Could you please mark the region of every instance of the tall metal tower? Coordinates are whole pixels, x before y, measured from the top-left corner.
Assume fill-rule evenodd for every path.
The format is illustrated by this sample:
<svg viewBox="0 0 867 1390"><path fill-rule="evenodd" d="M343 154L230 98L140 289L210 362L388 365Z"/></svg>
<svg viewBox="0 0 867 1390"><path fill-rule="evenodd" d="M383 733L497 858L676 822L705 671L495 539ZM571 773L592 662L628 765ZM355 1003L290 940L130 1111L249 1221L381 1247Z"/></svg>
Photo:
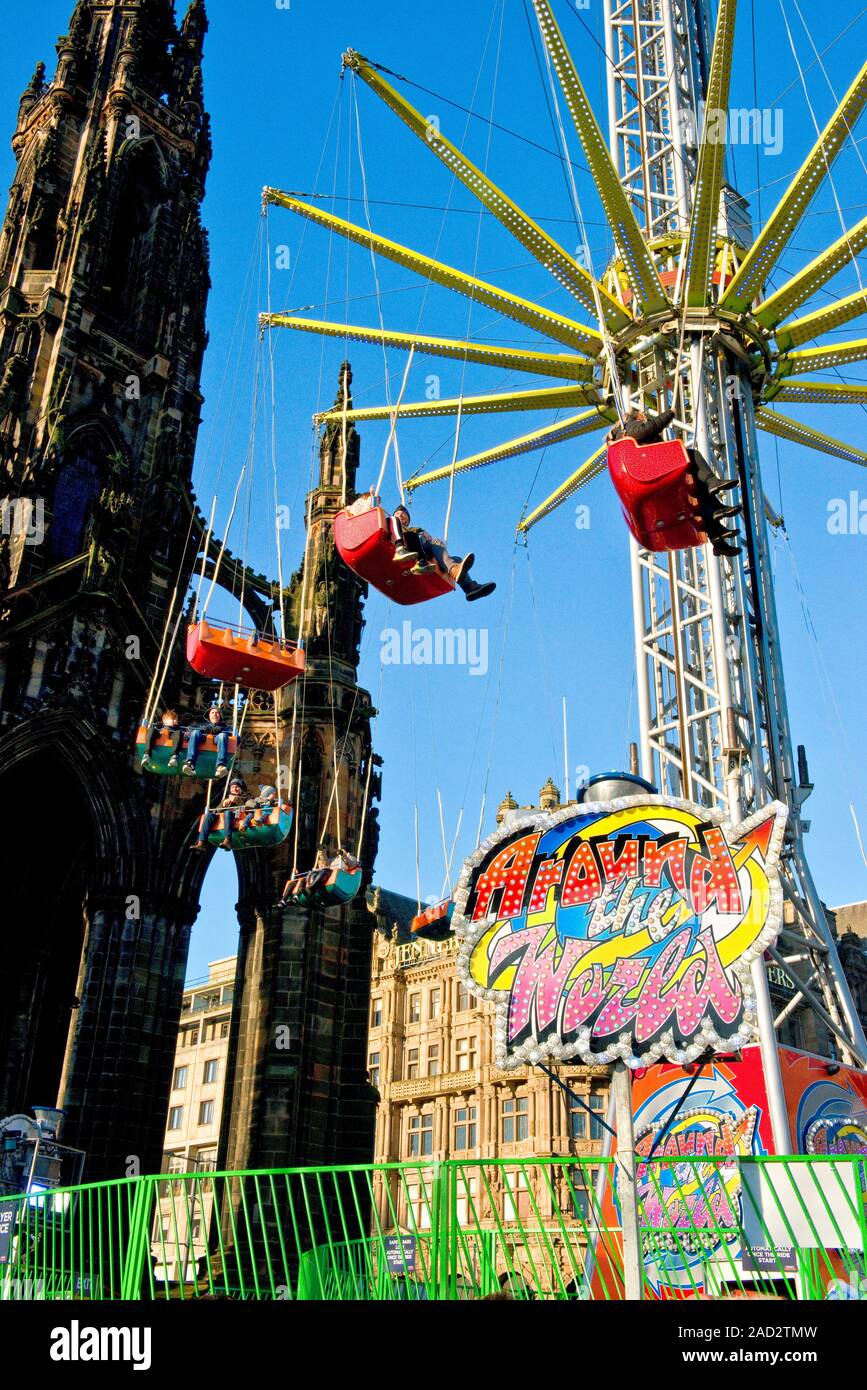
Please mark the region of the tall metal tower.
<svg viewBox="0 0 867 1390"><path fill-rule="evenodd" d="M654 555L631 541L641 771L665 791L725 809L737 820L776 797L790 807L784 866L785 893L793 911L772 957L795 985L792 997L775 1014L763 968L757 983L766 1043L796 1007L807 1005L822 1019L846 1059L863 1065L867 1059L864 1034L804 852L801 807L810 790L803 758L794 759L783 674L756 428L773 428L773 420L755 406L749 354L735 319L741 307L731 295L739 279L752 300L764 286L743 279L751 240L745 206L724 180L725 144L700 148L703 109L727 112L735 6L722 0L712 60L709 39L712 32L710 0L604 0L610 148L625 193L650 243L671 244L682 355L661 341L637 357L638 389L658 408L674 403L679 373L699 449L720 474L738 481L736 499L743 505L741 556L716 558L709 547ZM697 256L689 260L689 234L696 217L696 188L709 177L718 185L716 227L710 217L707 235L715 239L715 301L721 310L731 298L730 325L691 292Z"/></svg>

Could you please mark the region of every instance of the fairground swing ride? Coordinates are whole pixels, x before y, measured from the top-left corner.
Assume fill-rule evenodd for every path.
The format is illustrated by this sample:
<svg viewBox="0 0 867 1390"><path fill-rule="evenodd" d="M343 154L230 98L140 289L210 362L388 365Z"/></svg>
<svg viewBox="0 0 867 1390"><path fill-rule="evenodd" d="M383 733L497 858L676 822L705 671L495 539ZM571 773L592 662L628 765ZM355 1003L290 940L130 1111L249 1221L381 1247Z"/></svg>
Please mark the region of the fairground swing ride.
<svg viewBox="0 0 867 1390"><path fill-rule="evenodd" d="M827 1027L845 1064L867 1066L867 1043L804 852L801 805L809 790L792 754L767 528L777 519L763 492L758 438L767 434L863 467L867 453L777 409L782 406L867 404L867 385L843 381L839 369L867 359L867 339L824 338L867 311L856 255L867 245L867 217L848 229L840 211L840 236L800 271L771 291L768 281L847 140L867 101L867 63L858 71L824 129L816 121L791 33L789 37L817 138L759 234L752 240L744 203L727 182L725 121L700 120L698 112L727 113L737 0L720 0L713 30L709 0L603 0L609 139L605 139L548 0L531 0L541 38L547 93L585 255L573 256L526 214L387 80L380 66L351 50L343 58L355 92L363 83L534 258L581 311L576 318L525 299L286 193L266 189L265 199L538 333L554 350L510 350L489 344L269 313L265 325L498 367L548 381L538 387L436 401L407 401L327 413L325 421L403 421L432 416L506 415L529 410L576 412L532 431L406 480L408 493L477 469L621 426L618 443L602 442L517 528L522 537L607 469L621 502L630 534L638 699L640 774L661 792L725 814L735 826L775 800L789 810L780 872L787 910L777 944L752 964L768 1102L777 1152L792 1151L777 1048L778 1030L796 1007L811 1008ZM569 152L577 134L616 248L602 276L594 276ZM338 547L352 568L355 529L377 557L365 577L386 592L402 579L389 570L388 514L376 510L364 519L338 518ZM643 444L623 429L635 407L676 416L659 442ZM764 965L780 966L792 984L792 997L775 1017ZM856 267L858 291L808 304L846 266ZM707 540L721 513L734 535L718 547ZM699 475L703 463L717 510L710 509ZM435 595L417 591L398 600L412 603Z"/></svg>
<svg viewBox="0 0 867 1390"><path fill-rule="evenodd" d="M222 541L217 545L214 536L216 493L201 540L201 566L190 605L185 607L185 592L180 583L176 584L168 609L152 680L136 741L136 759L145 775L195 778L207 783L204 818L208 818L207 842L236 850L274 848L288 839L293 825L292 772L284 789L281 761L278 692L303 676L306 664L301 632L294 641L287 634L278 513L275 507L279 585L279 614L271 613L270 630L254 630L245 623L246 552L241 567L237 621L216 620L209 612L226 562L228 538L246 480L250 503L255 457L255 409L248 454L240 468ZM236 765L253 692L273 694L277 786L261 788L261 797L225 809L227 801L220 799L234 784L245 787ZM161 717L166 686L172 672L174 651L186 619L185 654L189 667L214 689L209 718L182 728L174 711ZM209 560L216 545L216 554L207 586ZM231 708L231 721L225 722L223 710ZM272 457L276 495L276 457ZM249 542L249 525L244 544L245 553Z"/></svg>

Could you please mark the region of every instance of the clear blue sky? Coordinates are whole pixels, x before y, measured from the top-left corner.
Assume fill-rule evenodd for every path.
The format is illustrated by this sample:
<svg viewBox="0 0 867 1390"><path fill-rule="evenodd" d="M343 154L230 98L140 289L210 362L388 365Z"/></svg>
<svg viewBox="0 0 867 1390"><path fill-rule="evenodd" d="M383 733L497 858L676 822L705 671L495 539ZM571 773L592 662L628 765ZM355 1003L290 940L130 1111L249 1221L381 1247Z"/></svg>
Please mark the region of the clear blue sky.
<svg viewBox="0 0 867 1390"><path fill-rule="evenodd" d="M479 577L498 580L495 598L469 609L456 597L422 609L396 612L375 593L368 602L361 675L381 711L374 737L385 762L379 882L415 893L414 806L420 807L422 896L439 893L444 875L437 797L440 788L449 843L464 807L457 859L473 847L486 778L489 828L494 808L509 787L521 803L532 800L549 773L563 786L561 697L568 698L570 763L600 770L624 764L635 724L628 548L615 502L602 477L580 497L591 506L589 530L578 530L570 504L531 534L529 552L513 550L514 527L527 501L536 504L595 447L579 441L468 475L458 486L450 535L456 550L474 549ZM440 95L401 88L569 250L578 243L558 161L503 131L493 131L445 103L446 96L551 149L553 139L521 1L445 0L432 8L391 0L293 0L287 10L268 0L211 0L204 80L216 147L205 208L213 255L204 417L196 468L197 488L205 508L216 488L223 520L249 435L257 309L266 307L266 285L257 252L262 186L340 195L324 205L363 223L362 180L350 80L339 82L341 51L350 46ZM767 493L784 511L791 544L775 538L777 594L794 740L806 744L814 783L807 845L821 894L832 904L867 897L867 879L848 804L867 830L863 702L867 678L864 590L867 536L828 534L828 502L867 487L861 470L764 437L761 454ZM568 313L575 308L489 216L479 221L471 197L359 83L360 127L371 219L375 230ZM770 212L816 135L777 2L740 0L732 104L783 113L781 151L740 147L730 171L759 223ZM270 215L273 308L310 308L309 316L378 324L376 288L369 256L275 208ZM275 335L281 501L293 509L283 557L288 572L303 551L301 519L311 463L311 413L333 399L342 344L282 332ZM830 10L800 5L821 51L841 34L818 66L794 4L785 5L816 119L824 124L867 49L867 12L858 0L841 0ZM415 626L473 624L488 628L489 674L477 678L458 668L381 666L381 631L409 617ZM52 68L53 43L68 21L72 0L5 0L6 42L0 54L7 130L12 128L19 93L40 57ZM468 301L426 287L406 270L378 264L382 310L387 326L463 337L467 329ZM234 869L224 861L210 872L189 973L235 948ZM601 0L577 14L561 0L555 5L590 96L605 111ZM274 573L266 410L260 418L251 526L233 531L232 546ZM772 283L779 284L841 233L829 187L813 203ZM833 169L838 198L849 227L867 211L867 119ZM452 457L452 422L408 422L399 433L404 472ZM865 411L849 405L835 410L805 407L790 413L864 447ZM385 400L382 350L352 348L357 405ZM549 421L523 415L514 431L494 417L465 424L460 451L467 454ZM577 175L595 269L601 270L610 246L589 178ZM480 340L530 346L533 336L476 306L469 331ZM461 364L416 359L407 398L420 398L430 372L440 375L442 395L459 394ZM415 516L440 533L446 492L434 487L416 494ZM376 479L385 431L370 425L363 431L363 484ZM503 389L500 374L470 366L467 390ZM832 283L834 298L859 287L851 265ZM392 395L398 391L406 359L397 352L389 360ZM290 269L276 269L277 246L288 247ZM14 167L8 145L2 155L8 184ZM856 321L841 336L865 331Z"/></svg>

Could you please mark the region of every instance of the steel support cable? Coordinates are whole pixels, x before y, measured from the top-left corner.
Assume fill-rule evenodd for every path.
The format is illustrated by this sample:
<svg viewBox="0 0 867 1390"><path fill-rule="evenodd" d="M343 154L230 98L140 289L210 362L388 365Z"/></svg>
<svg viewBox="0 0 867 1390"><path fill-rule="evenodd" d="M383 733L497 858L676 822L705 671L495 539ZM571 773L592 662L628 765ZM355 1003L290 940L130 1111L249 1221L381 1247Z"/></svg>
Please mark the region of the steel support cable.
<svg viewBox="0 0 867 1390"><path fill-rule="evenodd" d="M464 354L461 371L458 408L443 534L443 542L447 546L454 495L456 467L460 442L464 391L468 358L468 349ZM500 67L505 9L505 0L502 0L491 97L491 118L495 109ZM483 220L481 215L483 210L480 204L474 251L472 277L477 280ZM489 124L482 174L488 176L493 128ZM469 342L475 299L474 291L469 298L465 339Z"/></svg>
<svg viewBox="0 0 867 1390"><path fill-rule="evenodd" d="M144 716L144 724L149 723L153 717L163 689L170 663L175 638L183 611L183 595L178 578L174 586L167 611L159 648L147 697ZM180 574L184 571L187 552L192 534L194 515L191 511L180 563ZM178 619L175 625L172 638L166 647L167 639L176 602L180 605ZM166 661L163 666L164 652Z"/></svg>
<svg viewBox="0 0 867 1390"><path fill-rule="evenodd" d="M855 270L860 290L865 289L856 255L849 240L848 233L829 160L823 143L821 147L826 174L831 190L843 237L846 239L851 261ZM780 0L781 13L792 52L798 71L805 99L814 128L820 141L822 133L809 94L803 69L795 45L782 0ZM853 135L853 131L848 119L844 118L844 123L850 139ZM795 7L803 24L803 17L795 0ZM841 107L832 88L838 110ZM858 152L863 167L867 169L862 158Z"/></svg>
<svg viewBox="0 0 867 1390"><path fill-rule="evenodd" d="M840 738L848 754L846 763L841 759L839 746L835 743L835 752L844 783L848 783L851 799L851 769L859 763L850 745L848 733L844 722L833 682L829 672L815 626L806 592L800 574L789 534L783 525L782 533L798 595L805 627L810 642L820 687L824 687L824 696L839 730ZM854 803L850 798L849 806L862 859L867 867L862 838Z"/></svg>
<svg viewBox="0 0 867 1390"><path fill-rule="evenodd" d="M205 617L218 579L241 489L252 454L255 441L255 430L258 411L259 384L259 374L261 363L261 351L257 355L256 375L254 385L250 443L247 455L237 481L227 524L209 588L204 603L201 616Z"/></svg>
<svg viewBox="0 0 867 1390"><path fill-rule="evenodd" d="M368 233L373 233L368 194L368 187L360 123L356 76L353 71L351 88L355 118L356 142L362 181L363 203ZM385 380L386 401L390 408L392 403L391 395L390 374L385 336L386 333L382 308L382 298L376 257L371 245L370 255L376 294L377 311L382 339L382 349ZM401 499L403 500L399 461L397 467ZM396 427L396 416L394 429L389 438L394 438ZM378 494L381 487L381 480L376 489ZM387 456L383 459L383 474ZM349 253L349 244L347 244L347 256Z"/></svg>
<svg viewBox="0 0 867 1390"><path fill-rule="evenodd" d="M517 542L512 548L512 558L507 595L503 605L504 621L502 628L502 638L489 741L488 755L483 788L480 815L475 846L477 849L481 841L494 748L494 743L498 722L501 700L502 682L505 657L511 625L517 564Z"/></svg>
<svg viewBox="0 0 867 1390"><path fill-rule="evenodd" d="M271 402L271 454L275 519L275 540L276 544L279 591L280 632L281 642L286 636L284 583L277 472L276 381L274 345L274 334L268 334ZM266 226L267 260L267 300L269 316L272 310L272 276L270 224L267 207L264 211Z"/></svg>

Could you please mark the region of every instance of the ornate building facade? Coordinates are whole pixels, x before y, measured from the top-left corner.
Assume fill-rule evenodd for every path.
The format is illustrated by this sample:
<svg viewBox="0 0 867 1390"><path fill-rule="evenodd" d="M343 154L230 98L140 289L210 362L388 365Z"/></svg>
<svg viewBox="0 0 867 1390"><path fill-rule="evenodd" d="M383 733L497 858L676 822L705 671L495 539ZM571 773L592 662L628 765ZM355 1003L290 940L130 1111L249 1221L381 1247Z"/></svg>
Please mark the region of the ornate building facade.
<svg viewBox="0 0 867 1390"><path fill-rule="evenodd" d="M192 0L179 24L171 0L78 0L51 80L41 62L22 96L13 142L17 167L0 239L0 465L5 493L0 553L0 781L8 862L26 862L38 842L46 871L13 878L6 890L7 943L0 989L0 1114L57 1097L65 1112L64 1140L87 1151L86 1179L159 1169L190 935L209 856L188 853L206 788L194 779L150 778L133 761L134 740L176 593L183 597L198 563L212 572L220 541L209 540L192 491L193 458L202 407L200 375L207 340L208 238L200 216L212 146L200 67L208 25L204 0ZM328 520L339 505L343 460L328 433L309 510L308 585L299 573L288 590L292 619L310 629L309 679L278 698L277 732L271 697L254 697L236 767L250 780L275 781L276 760L301 772L297 837L277 854L237 853L240 939L221 1145L222 1162L266 1164L369 1156L372 1115L364 1068L370 949L369 917L363 907L278 913L271 908L296 854L302 868L321 834L337 768L344 843L359 838L364 805L379 789L371 765L369 697L355 683L364 586L332 564ZM218 582L240 591L254 627L268 628L280 598L276 585L225 554ZM186 669L180 642L169 665L164 694L186 721L200 718L216 692ZM368 876L375 850L376 817L369 814L361 853ZM347 441L347 478L352 486L359 445L353 430Z"/></svg>
<svg viewBox="0 0 867 1390"><path fill-rule="evenodd" d="M374 937L368 1058L368 1072L381 1097L377 1115L375 1161L381 1163L465 1159L481 1165L498 1158L560 1157L564 1162L553 1182L542 1168L476 1169L459 1190L457 1216L461 1222L497 1228L498 1223L551 1224L573 1218L577 1192L595 1173L591 1159L602 1153L608 1100L608 1068L565 1063L557 1070L571 1097L538 1067L505 1072L494 1065L493 1006L475 999L457 977L455 938L439 942L413 939L408 927L417 910L416 901L375 888L369 901L379 929ZM416 1182L377 1174L375 1192L378 1219L383 1230L429 1230L432 1214L429 1185L421 1176ZM518 808L509 794L498 811L497 821ZM550 782L540 793L540 804L559 793ZM578 1191L577 1198L585 1215L591 1198ZM485 1171L487 1191L479 1191L480 1171ZM583 1159L581 1168L569 1166L569 1158ZM522 1259L529 1247L521 1241Z"/></svg>

